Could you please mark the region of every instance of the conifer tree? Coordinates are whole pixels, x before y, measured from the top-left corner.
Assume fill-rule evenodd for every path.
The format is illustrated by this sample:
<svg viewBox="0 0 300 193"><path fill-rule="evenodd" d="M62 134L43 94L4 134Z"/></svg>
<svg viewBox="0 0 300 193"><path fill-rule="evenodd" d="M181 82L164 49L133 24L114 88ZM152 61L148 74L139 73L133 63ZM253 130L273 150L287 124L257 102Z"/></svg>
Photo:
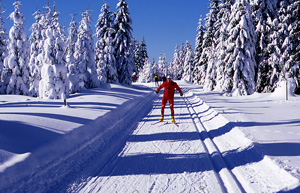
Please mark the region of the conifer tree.
<svg viewBox="0 0 300 193"><path fill-rule="evenodd" d="M128 8L128 4L124 0L120 0L118 4L117 5L117 12L115 13L115 17L113 27L115 31L114 36L114 45L116 50L115 52L118 76L119 82L124 84L131 85L131 77L134 71L136 71L134 60L133 38L131 33L132 29L131 24L132 24L132 20L130 16Z"/></svg>
<svg viewBox="0 0 300 193"><path fill-rule="evenodd" d="M166 57L165 53L164 55L161 54L159 58L158 64L158 68L160 73L159 72L160 76L161 78L163 75L167 76L168 72L168 66L166 61Z"/></svg>
<svg viewBox="0 0 300 193"><path fill-rule="evenodd" d="M43 39L42 33L43 27L43 25L41 21L42 17L42 14L41 14L39 9L34 13L36 22L31 26L32 33L29 39L31 43L30 52L29 69L30 67L30 82L29 95L32 96L37 97L39 93L39 83L41 79L41 70L42 64L38 59L39 54L42 54L42 50L43 50L42 46L40 43Z"/></svg>
<svg viewBox="0 0 300 193"><path fill-rule="evenodd" d="M290 3L285 0L280 0L277 5L279 8L278 16L274 19L272 27L273 28L271 38L271 42L270 46L273 50L271 54L270 53L269 64L271 65L270 76L269 81L263 92L273 92L277 86L279 81L281 81L282 78L281 73L283 69L284 65L288 59L289 58L285 56L288 56L287 51L290 43L289 36L289 32L288 28L291 22L291 18L289 17L287 12L287 8Z"/></svg>
<svg viewBox="0 0 300 193"><path fill-rule="evenodd" d="M156 74L159 78L161 78L159 70L158 63L154 61L156 60L153 59L152 66L153 78L152 76L152 80Z"/></svg>
<svg viewBox="0 0 300 193"><path fill-rule="evenodd" d="M237 0L235 4L233 5L231 15L230 14L229 32L230 36L228 37L227 44L228 45L226 51L227 55L225 59L226 65L226 74L224 86L225 86L227 92L231 93L233 95L249 95L254 93L255 89L255 68L256 64L255 59L255 48L256 36L252 18L251 13L251 8L248 0Z"/></svg>
<svg viewBox="0 0 300 193"><path fill-rule="evenodd" d="M39 94L40 98L55 99L66 99L69 93L69 83L67 75L67 69L65 59L65 45L64 41L65 35L59 22L59 13L55 11L55 4L54 7L54 11L52 15L52 19L50 24L45 31L46 39L44 43L44 48L43 65L41 71L41 80L39 86Z"/></svg>
<svg viewBox="0 0 300 193"><path fill-rule="evenodd" d="M171 63L171 65L173 69L172 70L173 74L173 78L174 80L178 80L179 78L179 71L181 67L180 65L181 65L180 59L179 56L179 48L177 43L174 51L174 53Z"/></svg>
<svg viewBox="0 0 300 193"><path fill-rule="evenodd" d="M75 57L79 71L79 84L83 84L85 88L94 88L98 86L99 82L97 78L97 75L95 61L94 42L93 38L92 31L90 24L91 20L90 14L90 10L85 10L82 14L81 13L82 17L78 30L78 38L75 45Z"/></svg>
<svg viewBox="0 0 300 193"><path fill-rule="evenodd" d="M97 37L96 48L96 60L97 72L98 78L102 84L107 82L110 83L117 83L118 81L118 77L116 67L115 52L114 52L112 35L115 31L112 27L113 20L113 16L110 10L108 9L110 8L106 2L103 4L96 26L96 32L95 36Z"/></svg>
<svg viewBox="0 0 300 193"><path fill-rule="evenodd" d="M194 68L193 75L193 81L196 85L197 84L200 82L200 78L199 76L201 69L201 65L200 60L203 50L203 39L205 31L205 26L204 28L202 16L201 14L199 21L197 31L198 31L197 34L195 44Z"/></svg>
<svg viewBox="0 0 300 193"><path fill-rule="evenodd" d="M216 73L216 85L214 90L222 91L223 92L224 91L223 87L225 79L225 73L226 75L225 69L225 65L226 47L226 42L228 38L229 34L228 31L228 27L230 20L231 8L233 4L233 0L226 0L220 4L220 11L218 17L219 22L223 23L222 24L219 29L219 32L216 49L217 56L216 57L216 68L217 66Z"/></svg>
<svg viewBox="0 0 300 193"><path fill-rule="evenodd" d="M77 27L77 23L75 20L75 14L72 14L72 19L69 25L67 42L66 43L66 65L68 69L69 88L69 92L72 93L79 92L84 86L83 82L82 81L80 85L79 83L79 75L80 77L79 71L75 57L75 46L78 36Z"/></svg>
<svg viewBox="0 0 300 193"><path fill-rule="evenodd" d="M210 40L211 44L207 52L208 53L207 57L206 72L204 82L204 89L210 91L214 89L216 85L217 67L216 65L217 59L218 54L216 49L218 42L217 43L220 34L219 30L222 23L220 20L221 19L219 15L220 10L219 5L219 0L212 0L210 5L211 13L210 18L211 16L211 21L213 22L213 26L211 26L211 30L212 36Z"/></svg>
<svg viewBox="0 0 300 193"><path fill-rule="evenodd" d="M4 11L2 11L1 5L1 1L0 3L0 94L5 94L6 92L6 85L3 81L2 76L4 65L4 60L7 54L7 33L5 27L4 28L3 15Z"/></svg>
<svg viewBox="0 0 300 193"><path fill-rule="evenodd" d="M6 91L7 94L11 94L28 95L29 93L29 68L28 64L29 48L29 44L26 32L24 27L24 23L25 19L23 14L20 10L21 2L17 1L13 3L15 10L8 16L14 23L12 27L9 32L8 52L8 56L4 59L4 69L3 78L5 83L8 83Z"/></svg>
<svg viewBox="0 0 300 193"><path fill-rule="evenodd" d="M217 21L218 9L218 1L216 0L211 0L209 13L207 14L206 21L205 25L206 29L203 39L203 50L197 67L200 68L200 72L198 75L198 81L196 81L200 84L204 84L206 77L208 69L207 70L209 62L210 62L212 68L213 63L210 59L210 58L213 54L213 49L215 46L214 42L215 28L215 22Z"/></svg>
<svg viewBox="0 0 300 193"><path fill-rule="evenodd" d="M286 80L288 78L292 78L296 80L298 86L299 84L300 86L300 0L296 0L289 6L289 10L291 13L292 19L292 23L291 23L289 32L290 38L290 46L291 44L290 50L290 54L289 58L285 64L284 69L285 73L286 72L285 76Z"/></svg>
<svg viewBox="0 0 300 193"><path fill-rule="evenodd" d="M257 71L257 75L256 90L259 92L264 92L265 89L270 81L271 74L272 70L272 66L269 62L270 54L272 51L270 50L271 46L270 47L271 41L271 36L273 28L272 27L272 23L277 14L276 5L277 0L275 2L270 0L259 0L252 3L253 14L257 37L256 48L257 53L256 60L257 66L258 64Z"/></svg>
<svg viewBox="0 0 300 193"><path fill-rule="evenodd" d="M181 80L184 72L184 63L186 52L186 48L184 43L182 43L179 51L179 60L180 62L177 74L177 79L180 80Z"/></svg>
<svg viewBox="0 0 300 193"><path fill-rule="evenodd" d="M153 75L152 63L150 62L148 58L145 61L145 65L144 65L142 70L141 70L139 74L139 78L138 80L139 82L148 83L152 81L150 80L152 80L154 76Z"/></svg>
<svg viewBox="0 0 300 193"><path fill-rule="evenodd" d="M194 54L192 48L192 46L187 40L186 45L186 53L184 63L184 71L182 79L183 79L190 82L193 80L194 61Z"/></svg>

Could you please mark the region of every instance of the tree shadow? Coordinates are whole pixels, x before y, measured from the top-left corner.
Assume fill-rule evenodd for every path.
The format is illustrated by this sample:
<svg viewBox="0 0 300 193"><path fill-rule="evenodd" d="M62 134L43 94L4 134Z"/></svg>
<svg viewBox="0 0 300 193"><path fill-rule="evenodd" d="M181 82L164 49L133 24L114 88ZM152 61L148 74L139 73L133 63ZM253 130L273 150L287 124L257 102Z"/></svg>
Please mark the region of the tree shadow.
<svg viewBox="0 0 300 193"><path fill-rule="evenodd" d="M42 117L54 119L67 121L69 122L81 124L85 124L91 121L93 120L91 119L87 119L79 117L75 117L71 116L58 114L44 113L29 113L21 112L23 113L13 112L6 112L2 114L20 115L26 115L31 116ZM14 122L11 124L15 123L18 124L18 122Z"/></svg>
<svg viewBox="0 0 300 193"><path fill-rule="evenodd" d="M35 149L47 143L56 139L61 136L60 134L34 126L26 124L21 122L0 120L0 149L6 150L6 151L18 154L22 154L24 153L31 152Z"/></svg>
<svg viewBox="0 0 300 193"><path fill-rule="evenodd" d="M300 143L256 143L255 145L259 148L264 152L264 154L271 156L300 156L300 150L299 152L300 147Z"/></svg>
<svg viewBox="0 0 300 193"><path fill-rule="evenodd" d="M118 158L118 165L111 165L103 171L101 172L99 176L113 176L136 175L140 175L145 174L143 175L156 174L172 174L188 172L202 172L212 170L212 167L206 154L168 154L155 153L151 154L132 155Z"/></svg>

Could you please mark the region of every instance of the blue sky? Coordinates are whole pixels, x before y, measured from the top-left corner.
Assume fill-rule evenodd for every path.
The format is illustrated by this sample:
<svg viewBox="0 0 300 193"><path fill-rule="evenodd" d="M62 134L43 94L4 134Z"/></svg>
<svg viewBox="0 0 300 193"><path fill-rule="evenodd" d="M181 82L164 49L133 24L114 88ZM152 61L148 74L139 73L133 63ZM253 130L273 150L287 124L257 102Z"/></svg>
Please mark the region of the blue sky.
<svg viewBox="0 0 300 193"><path fill-rule="evenodd" d="M208 12L209 0L130 0L126 0L129 6L130 15L133 21L133 36L140 41L144 36L147 46L148 54L151 60L155 59L156 62L161 53L166 53L167 60L170 61L173 56L174 50L177 43L180 45L188 40L194 47L197 27L200 16L201 14L204 18ZM70 14L76 13L75 21L80 21L81 17L80 13L85 9L89 9L92 10L92 20L93 33L95 33L95 26L101 8L103 4L104 0L56 0L56 10L60 12L60 24L68 27L71 19ZM26 21L25 27L26 27L28 36L31 32L28 30L34 21L34 19L32 15L38 7L40 8L48 4L48 0L21 0L22 5L21 10L24 14ZM2 7L7 11L4 14L5 19L4 20L7 31L10 29L13 23L6 17L14 10L13 5L14 0L1 0ZM111 11L115 11L118 0L107 0ZM54 1L53 0L49 0L50 5L52 6Z"/></svg>

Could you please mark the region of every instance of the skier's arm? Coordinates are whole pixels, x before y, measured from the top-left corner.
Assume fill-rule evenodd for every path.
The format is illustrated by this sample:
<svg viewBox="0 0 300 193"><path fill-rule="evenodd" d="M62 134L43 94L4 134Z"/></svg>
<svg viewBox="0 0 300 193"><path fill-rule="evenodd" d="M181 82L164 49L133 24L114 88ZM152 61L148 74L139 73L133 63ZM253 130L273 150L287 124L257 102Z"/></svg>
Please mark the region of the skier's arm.
<svg viewBox="0 0 300 193"><path fill-rule="evenodd" d="M181 97L182 95L183 97L183 93L179 86L176 84L175 83L175 87L179 92Z"/></svg>
<svg viewBox="0 0 300 193"><path fill-rule="evenodd" d="M156 93L157 93L163 88L165 84L164 83L162 84L157 88Z"/></svg>

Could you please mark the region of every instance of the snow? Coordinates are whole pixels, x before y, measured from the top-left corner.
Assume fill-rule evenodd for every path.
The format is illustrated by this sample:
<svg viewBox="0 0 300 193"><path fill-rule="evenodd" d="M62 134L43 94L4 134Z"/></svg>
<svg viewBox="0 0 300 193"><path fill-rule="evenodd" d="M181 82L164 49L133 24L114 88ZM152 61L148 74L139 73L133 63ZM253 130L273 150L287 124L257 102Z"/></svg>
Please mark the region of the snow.
<svg viewBox="0 0 300 193"><path fill-rule="evenodd" d="M170 110L165 108L165 122L156 123L160 116L160 107L162 94L156 95L154 91L154 83L135 83L131 86L116 84L106 84L94 89L84 90L76 94L71 94L67 100L68 106L64 107L62 100L51 100L15 95L0 95L0 192L91 192L234 192L269 192L290 191L299 192L300 182L299 126L300 100L297 96L290 94L287 102L283 93L286 89L284 84L273 94L256 94L249 96L229 97L217 92L205 92L203 88L184 81L177 81L185 95L181 98L177 92L175 95L175 117L178 127L171 123Z"/></svg>

